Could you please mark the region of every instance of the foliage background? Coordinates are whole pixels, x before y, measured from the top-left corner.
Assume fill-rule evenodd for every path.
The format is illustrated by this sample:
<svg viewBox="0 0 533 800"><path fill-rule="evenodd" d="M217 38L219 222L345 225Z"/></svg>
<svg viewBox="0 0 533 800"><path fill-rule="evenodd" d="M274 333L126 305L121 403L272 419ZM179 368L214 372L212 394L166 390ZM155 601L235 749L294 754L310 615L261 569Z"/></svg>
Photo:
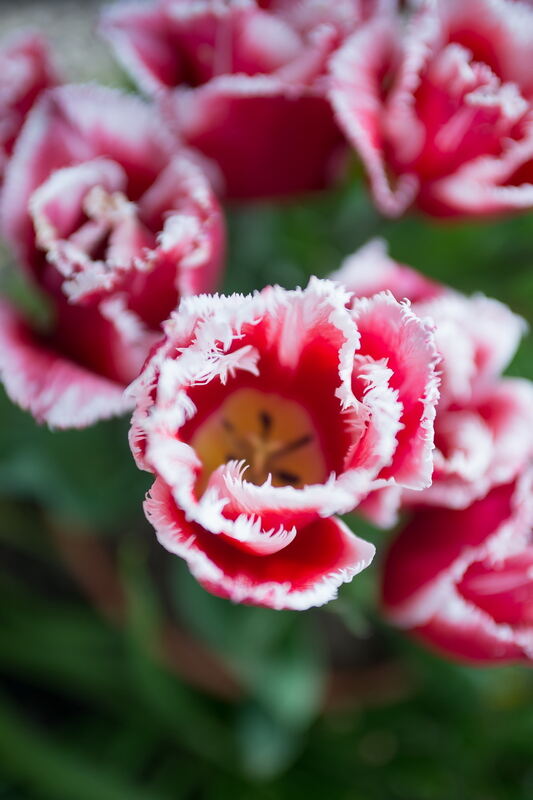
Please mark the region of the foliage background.
<svg viewBox="0 0 533 800"><path fill-rule="evenodd" d="M114 420L86 431L54 433L35 425L28 415L13 407L2 393L0 403L0 800L168 800L195 799L276 800L322 797L345 800L529 800L533 795L533 677L527 668L472 669L451 664L419 648L380 621L375 598L380 560L341 592L339 600L322 610L299 614L235 607L200 590L179 562L158 549L139 508L149 480L132 465L126 442L127 420ZM249 291L272 281L290 287L306 282L308 274L327 275L347 255L375 234L387 238L393 256L465 292L481 291L502 300L531 321L533 306L533 216L493 222L445 225L412 216L399 221L383 221L372 208L356 165L345 185L322 197L228 209L230 240L225 290ZM90 32L96 4L67 2L4 3L0 7L2 31L34 24L49 31L71 80L93 78L119 86L124 79ZM194 637L194 645L177 643L176 659L185 679L166 667L158 652L162 626L169 615ZM98 585L98 602L112 615L120 605L122 625L116 625L87 598L64 559L70 553ZM33 311L35 300L4 253L1 288ZM96 541L114 554L123 592L118 600L104 568L86 544ZM205 675L213 676L212 658L218 658L237 680L221 683L227 699L199 689ZM533 339L525 341L509 372L533 378ZM383 551L388 537L353 516L348 522ZM337 676L335 693L330 682L333 667Z"/></svg>

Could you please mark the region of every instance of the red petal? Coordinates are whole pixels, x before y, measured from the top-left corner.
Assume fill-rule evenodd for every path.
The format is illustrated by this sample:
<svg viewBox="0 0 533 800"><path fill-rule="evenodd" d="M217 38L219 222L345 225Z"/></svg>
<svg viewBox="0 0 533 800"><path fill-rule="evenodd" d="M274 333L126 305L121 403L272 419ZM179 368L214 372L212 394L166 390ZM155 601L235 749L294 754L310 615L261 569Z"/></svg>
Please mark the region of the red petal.
<svg viewBox="0 0 533 800"><path fill-rule="evenodd" d="M2 99L0 135L0 170L11 155L15 142L26 116L42 92L58 83L58 77L51 61L49 50L46 42L38 33L29 33L15 37L0 50L0 92Z"/></svg>
<svg viewBox="0 0 533 800"><path fill-rule="evenodd" d="M54 428L81 428L90 425L96 421L124 413L131 408L131 403L124 398L124 387L88 371L41 344L28 327L5 303L0 308L0 374L7 393L13 401L32 413L39 422L46 422Z"/></svg>
<svg viewBox="0 0 533 800"><path fill-rule="evenodd" d="M170 551L187 560L192 573L208 591L235 601L281 609L285 608L300 610L325 603L334 598L340 585L350 580L370 563L374 554L374 546L353 535L342 522L334 518L318 521L299 531L294 541L282 550L269 556L252 555L234 547L222 538L186 521L184 514L175 505L168 489L160 479L153 486L145 505L146 514L156 529L159 541Z"/></svg>
<svg viewBox="0 0 533 800"><path fill-rule="evenodd" d="M531 657L513 637L507 635L486 617L469 613L463 608L462 619L447 619L445 615L435 617L429 623L414 630L414 636L437 649L440 654L469 663L490 664L505 662L529 661Z"/></svg>
<svg viewBox="0 0 533 800"><path fill-rule="evenodd" d="M296 89L290 90L281 81L268 77L250 77L237 75L222 77L192 91L179 92L165 101L165 112L185 141L216 162L224 175L226 196L237 198L277 196L320 189L332 182L340 163L342 139L327 101L321 96Z"/></svg>
<svg viewBox="0 0 533 800"><path fill-rule="evenodd" d="M507 485L496 488L485 497L463 510L437 509L419 511L394 540L389 550L385 564L383 595L385 605L391 609L397 609L415 596L417 592L432 582L441 574L449 570L462 553L481 546L511 515L511 503L514 485Z"/></svg>
<svg viewBox="0 0 533 800"><path fill-rule="evenodd" d="M438 358L432 326L414 315L407 305L399 304L390 294L384 293L369 299L356 299L353 304L352 311L361 335L360 352L376 361L383 360L392 371L390 382L391 387L398 392L398 398L403 407L401 419L403 427L396 436L398 442L391 465L385 468L379 476L385 479L392 478L399 484L416 490L429 485L433 468L432 456L433 442L433 423L438 396L438 382L436 369Z"/></svg>
<svg viewBox="0 0 533 800"><path fill-rule="evenodd" d="M533 520L532 473L530 469L513 484L496 488L484 498L463 511L438 509L417 514L393 543L386 560L382 593L387 614L399 625L411 629L414 635L452 657L470 661L487 662L533 659L532 592L531 566L533 562L529 543Z"/></svg>
<svg viewBox="0 0 533 800"><path fill-rule="evenodd" d="M435 455L435 469L432 485L422 493L412 494L405 498L411 504L426 504L463 508L484 495L495 485L510 481L525 468L533 448L533 429L531 424L533 403L533 385L527 380L504 378L494 382L493 386L478 403L438 412L435 427L437 451Z"/></svg>
<svg viewBox="0 0 533 800"><path fill-rule="evenodd" d="M147 7L135 3L121 3L104 10L101 17L100 32L109 41L119 60L145 92L152 93L165 87L173 86L179 81L181 64L178 48L169 33L169 21L160 5L154 3Z"/></svg>
<svg viewBox="0 0 533 800"><path fill-rule="evenodd" d="M395 187L391 187L385 164L382 91L381 82L396 54L396 45L400 34L397 20L386 15L365 25L348 39L331 61L332 80L330 98L340 125L349 140L356 149L366 168L376 203L382 212L392 216L399 216L411 203L418 192L418 180L412 173L401 176Z"/></svg>
<svg viewBox="0 0 533 800"><path fill-rule="evenodd" d="M465 599L490 615L497 623L515 625L533 625L533 547L525 551L502 561L493 562L487 559L482 562L476 562L469 567L458 586L459 591Z"/></svg>

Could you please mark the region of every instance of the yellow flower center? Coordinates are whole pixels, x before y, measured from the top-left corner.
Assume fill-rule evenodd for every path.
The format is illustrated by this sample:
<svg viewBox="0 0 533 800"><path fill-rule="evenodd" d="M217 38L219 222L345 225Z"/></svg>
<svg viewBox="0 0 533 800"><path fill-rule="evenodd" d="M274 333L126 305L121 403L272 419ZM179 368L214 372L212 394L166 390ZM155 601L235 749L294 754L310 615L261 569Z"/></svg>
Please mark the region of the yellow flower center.
<svg viewBox="0 0 533 800"><path fill-rule="evenodd" d="M254 389L239 389L229 396L220 407L201 424L192 437L191 444L202 462L204 468L196 488L200 496L205 489L210 476L218 467L232 460L245 461L247 466L244 476L247 481L260 485L271 475L273 486L292 486L300 488L307 484L320 483L326 479L326 466L313 423L307 411L298 403L275 394L267 394Z"/></svg>

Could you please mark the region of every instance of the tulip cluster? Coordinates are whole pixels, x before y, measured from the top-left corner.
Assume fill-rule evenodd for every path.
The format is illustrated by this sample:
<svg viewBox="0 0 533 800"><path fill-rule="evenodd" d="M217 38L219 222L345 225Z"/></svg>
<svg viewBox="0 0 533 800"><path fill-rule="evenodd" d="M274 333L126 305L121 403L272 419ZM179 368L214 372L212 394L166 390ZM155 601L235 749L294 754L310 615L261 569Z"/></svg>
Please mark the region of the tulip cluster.
<svg viewBox="0 0 533 800"><path fill-rule="evenodd" d="M382 580L383 609L389 620L452 657L483 662L533 659L533 385L526 380L503 376L525 330L525 322L502 303L479 294L467 297L390 258L385 243L376 239L351 256L325 281L312 276L307 287L291 291L270 285L251 295L217 295L225 258L224 201L280 197L329 187L345 171L351 144L366 170L375 204L386 215L399 216L412 204L431 216L478 216L533 207L533 6L518 0L422 0L405 9L393 0L155 0L144 4L121 2L102 13L100 32L146 98L94 85L61 85L43 42L31 34L0 51L0 113L1 233L29 287L47 305L47 324L38 324L5 298L0 305L0 375L10 399L53 428L78 428L133 410L130 443L137 465L155 476L143 508L163 547L182 558L204 589L233 601L298 611L325 603L372 561L375 547L352 533L339 516L355 511L382 528L399 526L385 559Z"/></svg>
<svg viewBox="0 0 533 800"><path fill-rule="evenodd" d="M359 508L378 524L393 525L401 508L409 510L411 519L394 540L385 560L382 590L384 609L389 618L450 655L477 662L533 658L533 383L522 379L501 377L501 371L511 359L524 329L524 322L501 303L478 295L469 298L433 282L415 271L390 259L382 242L374 241L348 259L334 277L358 296L387 288L396 296L410 298L412 311L433 321L436 345L439 352L440 396L436 409L432 484L419 493L393 486L371 493Z"/></svg>

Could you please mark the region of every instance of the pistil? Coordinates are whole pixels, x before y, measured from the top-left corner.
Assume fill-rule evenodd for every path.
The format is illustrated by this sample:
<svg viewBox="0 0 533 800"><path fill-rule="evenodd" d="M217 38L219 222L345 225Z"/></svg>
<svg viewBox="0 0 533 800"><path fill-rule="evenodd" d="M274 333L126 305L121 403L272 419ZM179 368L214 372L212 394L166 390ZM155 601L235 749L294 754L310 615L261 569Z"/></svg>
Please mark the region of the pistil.
<svg viewBox="0 0 533 800"><path fill-rule="evenodd" d="M290 486L297 488L324 480L326 473L324 459L312 420L301 404L287 398L253 389L241 389L226 398L221 407L208 418L194 434L191 443L201 459L203 470L197 485L197 491L201 494L207 486L211 474L222 465L232 461L245 462L244 480L261 485L270 478L275 487Z"/></svg>
<svg viewBox="0 0 533 800"><path fill-rule="evenodd" d="M277 441L269 441L272 427L272 419L269 413L261 409L258 414L260 425L260 435L251 433L240 436L234 425L226 418L222 418L222 425L230 438L232 449L226 456L227 461L234 460L245 460L248 466L247 479L255 483L263 483L270 473L283 483L294 485L301 483L300 476L292 472L281 469L276 469L275 461L311 443L314 437L310 434L301 436L291 442L284 444Z"/></svg>

